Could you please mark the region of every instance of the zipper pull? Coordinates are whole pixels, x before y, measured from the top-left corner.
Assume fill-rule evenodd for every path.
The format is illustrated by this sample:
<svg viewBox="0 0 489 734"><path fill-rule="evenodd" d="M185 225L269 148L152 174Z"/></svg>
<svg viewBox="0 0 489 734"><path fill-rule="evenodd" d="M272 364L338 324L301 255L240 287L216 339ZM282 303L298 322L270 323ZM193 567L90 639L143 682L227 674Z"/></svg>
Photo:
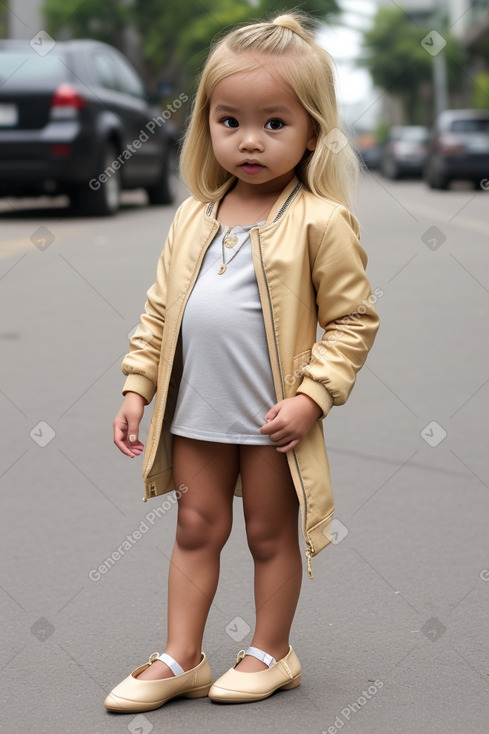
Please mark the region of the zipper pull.
<svg viewBox="0 0 489 734"><path fill-rule="evenodd" d="M311 554L310 549L307 549L305 553L306 554L307 564L308 575L310 579L314 579L313 572L312 574Z"/></svg>

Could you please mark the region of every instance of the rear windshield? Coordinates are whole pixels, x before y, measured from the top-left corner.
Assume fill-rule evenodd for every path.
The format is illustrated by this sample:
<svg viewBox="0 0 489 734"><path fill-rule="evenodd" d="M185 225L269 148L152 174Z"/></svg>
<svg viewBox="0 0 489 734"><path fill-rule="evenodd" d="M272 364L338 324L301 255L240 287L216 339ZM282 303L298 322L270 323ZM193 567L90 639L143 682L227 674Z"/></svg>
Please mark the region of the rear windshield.
<svg viewBox="0 0 489 734"><path fill-rule="evenodd" d="M50 85L65 81L68 73L67 68L58 55L51 52L44 56L40 56L33 50L23 52L18 50L12 51L0 48L0 87L25 86L36 86L45 82Z"/></svg>
<svg viewBox="0 0 489 734"><path fill-rule="evenodd" d="M421 142L427 139L428 133L427 129L423 128L415 127L408 127L392 131L391 134L392 139L397 140L407 141L414 142Z"/></svg>
<svg viewBox="0 0 489 734"><path fill-rule="evenodd" d="M489 118L487 119L467 119L457 120L453 121L451 128L453 132L464 133L474 133L476 132L489 133Z"/></svg>

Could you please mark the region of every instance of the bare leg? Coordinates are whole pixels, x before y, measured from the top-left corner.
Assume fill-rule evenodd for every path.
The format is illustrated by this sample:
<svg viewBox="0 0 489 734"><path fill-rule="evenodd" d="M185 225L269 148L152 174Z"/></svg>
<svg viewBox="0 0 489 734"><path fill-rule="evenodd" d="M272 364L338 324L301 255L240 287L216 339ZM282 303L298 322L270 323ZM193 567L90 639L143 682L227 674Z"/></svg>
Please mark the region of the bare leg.
<svg viewBox="0 0 489 734"><path fill-rule="evenodd" d="M300 592L302 577L302 564L298 539L298 501L285 454L278 453L274 446L259 446L241 445L240 450L240 468L243 486L243 499L247 538L255 566L255 592L256 626L254 636L251 644L267 652L279 660L287 654L289 647L289 635ZM237 667L241 672L251 672L265 669L267 665L248 655Z"/></svg>
<svg viewBox="0 0 489 734"><path fill-rule="evenodd" d="M176 486L185 485L189 489L179 498L176 538L172 554L168 582L168 630L166 650L186 671L194 667L200 662L205 623L218 583L221 551L228 538L232 524L232 510L233 494L239 469L239 446L202 441L175 436L174 444L173 469ZM140 675L140 679L172 677L173 673L162 661L156 661Z"/></svg>

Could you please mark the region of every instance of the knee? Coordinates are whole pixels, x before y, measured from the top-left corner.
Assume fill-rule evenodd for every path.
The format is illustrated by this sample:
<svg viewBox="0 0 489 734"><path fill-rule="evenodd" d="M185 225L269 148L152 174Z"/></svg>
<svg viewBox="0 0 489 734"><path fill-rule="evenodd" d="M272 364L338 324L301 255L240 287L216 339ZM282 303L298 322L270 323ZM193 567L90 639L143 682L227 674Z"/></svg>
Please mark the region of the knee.
<svg viewBox="0 0 489 734"><path fill-rule="evenodd" d="M193 508L187 508L183 509L179 508L176 536L176 542L180 548L187 550L197 550L205 548L212 548L213 550L220 551L228 539L231 530L232 518L227 515L222 515L216 518L217 512L206 512Z"/></svg>
<svg viewBox="0 0 489 734"><path fill-rule="evenodd" d="M283 532L279 529L257 520L252 522L248 522L246 528L247 541L251 553L255 561L261 561L265 562L270 560L279 554L283 554L284 550L290 548L291 539L288 534Z"/></svg>

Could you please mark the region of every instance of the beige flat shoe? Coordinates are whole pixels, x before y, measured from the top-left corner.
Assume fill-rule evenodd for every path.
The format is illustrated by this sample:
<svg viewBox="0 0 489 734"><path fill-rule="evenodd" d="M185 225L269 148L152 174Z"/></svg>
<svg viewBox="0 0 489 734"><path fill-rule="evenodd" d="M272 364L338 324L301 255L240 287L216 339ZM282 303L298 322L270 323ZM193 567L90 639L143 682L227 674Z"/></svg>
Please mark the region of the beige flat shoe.
<svg viewBox="0 0 489 734"><path fill-rule="evenodd" d="M212 680L211 671L204 652L199 664L190 670L185 672L175 660L165 653L161 655L157 652L150 655L149 662L136 669L107 695L103 705L110 711L124 713L132 713L152 710L160 707L169 700L178 696L189 698L197 698L207 696ZM160 659L170 667L175 677L152 680L140 680L136 677L157 659Z"/></svg>
<svg viewBox="0 0 489 734"><path fill-rule="evenodd" d="M210 699L215 702L230 703L252 702L267 698L279 689L288 690L295 688L301 684L301 665L293 649L289 646L289 652L285 657L277 662L273 657L255 647L250 647L246 651L242 650L238 654L236 665L247 655L251 655L268 665L268 670L253 672L241 672L231 668L212 685L208 694Z"/></svg>

